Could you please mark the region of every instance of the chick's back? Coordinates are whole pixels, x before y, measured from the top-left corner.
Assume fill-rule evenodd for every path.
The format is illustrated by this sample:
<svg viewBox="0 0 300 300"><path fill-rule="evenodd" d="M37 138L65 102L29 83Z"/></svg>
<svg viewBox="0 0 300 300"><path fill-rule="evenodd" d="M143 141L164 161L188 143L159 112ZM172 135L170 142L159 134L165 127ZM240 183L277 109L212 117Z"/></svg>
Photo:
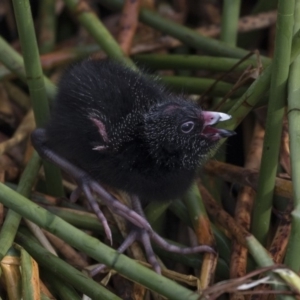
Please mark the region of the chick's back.
<svg viewBox="0 0 300 300"><path fill-rule="evenodd" d="M111 139L117 124L129 122L124 120L135 114L135 124L131 124L133 128L140 123L143 114L155 101L159 101L160 96L154 83L146 81L143 75L139 75L116 63L111 61L103 61L85 60L74 65L65 72L60 81L58 87L58 91L52 111L50 121L46 128L49 139L49 146L62 155L79 163L78 159L84 154L85 158L89 154L91 158L98 157L92 149L94 144L97 145L105 144L95 125L91 120L92 117L101 120L105 125L106 132L109 139Z"/></svg>

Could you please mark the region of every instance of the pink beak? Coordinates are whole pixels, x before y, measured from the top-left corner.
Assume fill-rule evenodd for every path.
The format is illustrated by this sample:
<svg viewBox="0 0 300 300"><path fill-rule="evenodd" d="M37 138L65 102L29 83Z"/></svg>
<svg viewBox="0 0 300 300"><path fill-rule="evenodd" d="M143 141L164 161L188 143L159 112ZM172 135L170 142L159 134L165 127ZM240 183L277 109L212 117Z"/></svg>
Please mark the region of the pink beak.
<svg viewBox="0 0 300 300"><path fill-rule="evenodd" d="M225 121L231 119L231 116L227 114L219 112L206 111L202 111L201 116L203 118L204 122L203 129L201 133L202 135L215 141L220 139L223 138L229 137L236 134L234 131L216 128L215 128L210 125L214 125L220 122Z"/></svg>

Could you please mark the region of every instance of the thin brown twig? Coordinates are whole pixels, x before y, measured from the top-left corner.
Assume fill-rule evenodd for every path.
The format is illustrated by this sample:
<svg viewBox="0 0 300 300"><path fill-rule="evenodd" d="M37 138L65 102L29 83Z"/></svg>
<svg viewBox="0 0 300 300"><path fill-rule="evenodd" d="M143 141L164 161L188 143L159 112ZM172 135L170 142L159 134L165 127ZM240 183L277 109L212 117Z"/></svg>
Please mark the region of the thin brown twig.
<svg viewBox="0 0 300 300"><path fill-rule="evenodd" d="M216 107L213 110L219 111L222 106L226 101L231 96L251 78L255 77L255 79L259 76L262 70L262 64L260 58L258 50L254 50L255 55L256 53L257 59L257 67L253 69L251 65L247 67L240 77L239 77L237 81L228 93L223 97L221 101L217 103ZM245 60L248 55L247 56L243 58L244 59L237 64L232 68L236 68L239 64Z"/></svg>
<svg viewBox="0 0 300 300"><path fill-rule="evenodd" d="M201 103L201 102L207 94L208 94L213 90L217 83L226 77L231 73L233 72L235 68L239 66L239 65L245 61L250 57L252 56L254 52L250 51L252 52L250 52L236 63L236 64L227 71L224 73L218 76L215 81L207 90L202 93L200 99L199 98L199 103ZM231 89L230 93L232 91Z"/></svg>

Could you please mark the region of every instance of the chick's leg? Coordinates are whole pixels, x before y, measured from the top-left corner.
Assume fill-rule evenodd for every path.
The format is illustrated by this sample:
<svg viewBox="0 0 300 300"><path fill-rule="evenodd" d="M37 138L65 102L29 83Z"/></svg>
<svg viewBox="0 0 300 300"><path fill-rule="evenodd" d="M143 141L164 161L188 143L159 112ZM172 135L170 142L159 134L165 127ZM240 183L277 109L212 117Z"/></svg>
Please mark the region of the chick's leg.
<svg viewBox="0 0 300 300"><path fill-rule="evenodd" d="M96 181L92 178L83 170L77 167L47 147L47 137L45 129L36 129L32 134L32 143L39 154L42 158L55 164L75 179L78 185L78 189L76 189L71 196L71 198L74 202L79 196L81 191L85 194L92 208L103 225L107 237L112 244L112 236L110 228L107 221L93 195L94 192L101 198L104 203L112 209L116 213L122 216L130 222L139 227L151 232L153 230L146 219L134 211L130 209L118 201L110 194Z"/></svg>

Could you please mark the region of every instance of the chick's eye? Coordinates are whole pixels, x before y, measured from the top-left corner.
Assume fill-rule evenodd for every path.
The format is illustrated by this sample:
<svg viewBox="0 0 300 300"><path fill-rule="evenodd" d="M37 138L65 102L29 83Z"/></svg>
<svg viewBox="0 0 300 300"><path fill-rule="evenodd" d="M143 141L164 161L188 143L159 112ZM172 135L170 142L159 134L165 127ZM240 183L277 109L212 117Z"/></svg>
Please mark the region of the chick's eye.
<svg viewBox="0 0 300 300"><path fill-rule="evenodd" d="M192 131L194 127L194 122L190 121L183 123L180 128L183 133L188 133Z"/></svg>

